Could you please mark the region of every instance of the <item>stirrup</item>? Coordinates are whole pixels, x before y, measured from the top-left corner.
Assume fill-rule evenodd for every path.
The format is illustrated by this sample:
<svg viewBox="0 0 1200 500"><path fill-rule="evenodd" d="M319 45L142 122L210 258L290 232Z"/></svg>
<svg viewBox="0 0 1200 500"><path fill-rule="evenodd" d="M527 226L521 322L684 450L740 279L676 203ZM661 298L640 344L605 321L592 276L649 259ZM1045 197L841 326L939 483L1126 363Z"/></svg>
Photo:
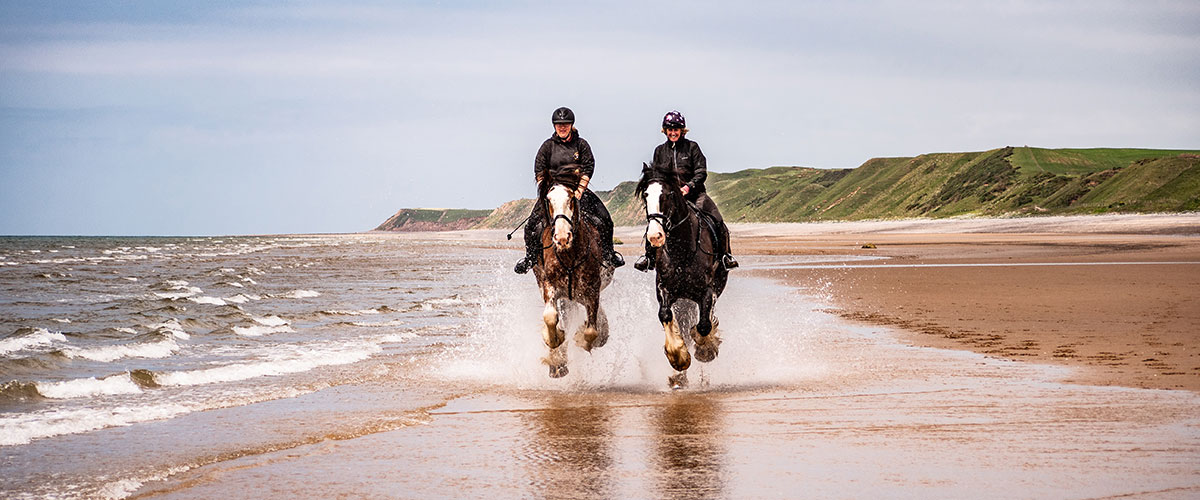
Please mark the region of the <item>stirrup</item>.
<svg viewBox="0 0 1200 500"><path fill-rule="evenodd" d="M514 268L514 272L518 274L526 274L533 265L534 264L533 259L527 256L519 261Z"/></svg>
<svg viewBox="0 0 1200 500"><path fill-rule="evenodd" d="M727 269L733 269L739 267L739 264L734 257L730 254L725 254L722 258L722 262L723 266Z"/></svg>
<svg viewBox="0 0 1200 500"><path fill-rule="evenodd" d="M610 253L609 259L614 268L617 268L626 265L622 255L618 252L614 250Z"/></svg>
<svg viewBox="0 0 1200 500"><path fill-rule="evenodd" d="M634 268L639 271L643 272L647 272L650 268L654 266L653 257L642 255L634 264Z"/></svg>

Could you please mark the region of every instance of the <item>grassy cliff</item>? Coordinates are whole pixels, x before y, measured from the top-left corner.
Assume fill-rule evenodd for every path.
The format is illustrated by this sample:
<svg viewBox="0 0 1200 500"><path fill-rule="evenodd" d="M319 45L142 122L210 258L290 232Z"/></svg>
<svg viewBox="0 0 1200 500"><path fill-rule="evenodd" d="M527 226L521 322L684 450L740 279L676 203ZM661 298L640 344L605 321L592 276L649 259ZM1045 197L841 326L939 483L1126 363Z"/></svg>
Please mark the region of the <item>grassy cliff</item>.
<svg viewBox="0 0 1200 500"><path fill-rule="evenodd" d="M777 167L710 174L706 183L710 196L717 202L728 222L786 222L979 215L988 216L1044 214L1090 214L1114 212L1164 212L1200 210L1200 150L1107 149L1049 149L1022 147L1008 147L981 152L927 154L909 158L873 158L857 168L832 170L800 167ZM617 225L636 225L644 223L641 200L634 197L632 180L597 193L609 209ZM529 213L532 199L509 201L482 220L476 227L512 228Z"/></svg>

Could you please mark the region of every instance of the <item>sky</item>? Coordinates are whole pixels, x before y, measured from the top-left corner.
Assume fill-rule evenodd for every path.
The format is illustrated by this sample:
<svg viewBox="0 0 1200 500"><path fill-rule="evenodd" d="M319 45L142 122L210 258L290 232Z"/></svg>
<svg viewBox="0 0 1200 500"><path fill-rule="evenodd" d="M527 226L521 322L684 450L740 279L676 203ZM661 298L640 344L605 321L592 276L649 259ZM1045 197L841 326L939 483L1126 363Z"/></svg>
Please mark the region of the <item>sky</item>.
<svg viewBox="0 0 1200 500"><path fill-rule="evenodd" d="M607 189L635 177L663 137L658 127L667 110L682 111L713 172L786 165L851 169L871 158L1028 145L1052 148L1125 147L1200 149L1200 1L894 1L330 2L0 1L0 235L217 235L352 232L372 229L400 208L493 208L508 200L533 196L532 163L537 147L553 133L549 115L559 106L570 106L597 160L592 189Z"/></svg>

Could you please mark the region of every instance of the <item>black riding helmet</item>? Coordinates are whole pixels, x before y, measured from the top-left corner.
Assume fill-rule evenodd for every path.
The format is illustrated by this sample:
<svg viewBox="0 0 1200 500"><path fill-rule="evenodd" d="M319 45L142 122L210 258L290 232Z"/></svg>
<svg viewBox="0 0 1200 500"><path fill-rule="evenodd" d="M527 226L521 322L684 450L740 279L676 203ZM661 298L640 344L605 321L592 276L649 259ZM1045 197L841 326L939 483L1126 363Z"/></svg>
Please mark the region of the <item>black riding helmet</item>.
<svg viewBox="0 0 1200 500"><path fill-rule="evenodd" d="M673 110L669 112L664 116L662 126L664 128L686 128L686 123L682 114L678 111Z"/></svg>
<svg viewBox="0 0 1200 500"><path fill-rule="evenodd" d="M575 121L575 116L571 109L564 107L560 107L553 112L552 117L552 123L557 124L573 124Z"/></svg>

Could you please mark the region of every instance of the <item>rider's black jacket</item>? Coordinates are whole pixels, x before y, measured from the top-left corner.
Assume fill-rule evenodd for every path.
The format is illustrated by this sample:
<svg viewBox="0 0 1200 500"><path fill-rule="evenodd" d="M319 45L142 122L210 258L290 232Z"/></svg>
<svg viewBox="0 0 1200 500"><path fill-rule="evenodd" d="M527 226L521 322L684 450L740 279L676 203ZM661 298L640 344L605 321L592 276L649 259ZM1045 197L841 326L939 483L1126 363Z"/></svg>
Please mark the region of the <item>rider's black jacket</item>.
<svg viewBox="0 0 1200 500"><path fill-rule="evenodd" d="M542 144L535 156L534 167L535 178L540 178L547 169L552 169L570 164L580 164L582 174L590 178L593 174L595 162L590 146L587 141L578 136L578 130L573 130L566 140L559 138L557 134L553 135Z"/></svg>
<svg viewBox="0 0 1200 500"><path fill-rule="evenodd" d="M666 165L673 168L681 181L689 186L689 194L686 198L693 199L700 193L705 192L704 182L707 176L706 158L697 143L681 136L675 143L669 140L654 149L653 161L655 165Z"/></svg>

